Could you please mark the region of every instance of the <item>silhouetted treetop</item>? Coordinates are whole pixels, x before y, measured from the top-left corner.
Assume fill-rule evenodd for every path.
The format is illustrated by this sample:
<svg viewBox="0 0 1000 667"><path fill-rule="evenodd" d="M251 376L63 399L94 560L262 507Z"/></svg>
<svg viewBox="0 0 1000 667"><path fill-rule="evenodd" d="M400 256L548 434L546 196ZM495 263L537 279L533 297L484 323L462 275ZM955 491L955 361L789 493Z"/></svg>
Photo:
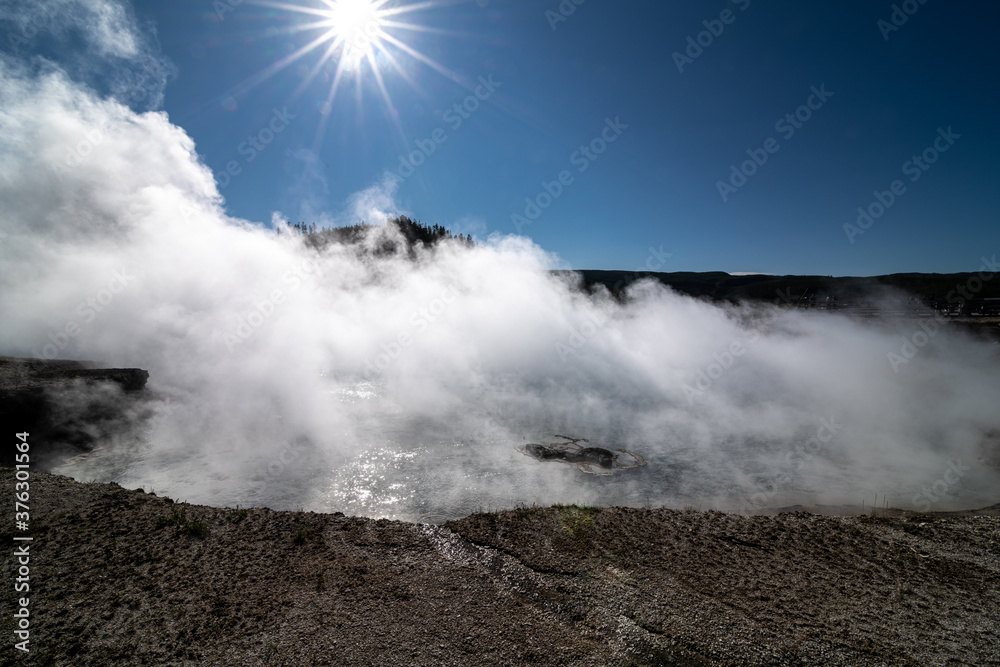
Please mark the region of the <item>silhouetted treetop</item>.
<svg viewBox="0 0 1000 667"><path fill-rule="evenodd" d="M406 245L406 250L412 253L417 244L427 248L443 242L456 242L472 248L476 244L470 235L460 234L456 236L448 229L438 224L425 225L404 215L387 219L386 226L398 231ZM349 245L359 244L381 226L363 222L350 226L317 228L315 223L298 222L290 226L295 233L303 236L306 243L317 248L322 248L334 243ZM385 238L377 247L377 252L391 253L398 250L393 238Z"/></svg>

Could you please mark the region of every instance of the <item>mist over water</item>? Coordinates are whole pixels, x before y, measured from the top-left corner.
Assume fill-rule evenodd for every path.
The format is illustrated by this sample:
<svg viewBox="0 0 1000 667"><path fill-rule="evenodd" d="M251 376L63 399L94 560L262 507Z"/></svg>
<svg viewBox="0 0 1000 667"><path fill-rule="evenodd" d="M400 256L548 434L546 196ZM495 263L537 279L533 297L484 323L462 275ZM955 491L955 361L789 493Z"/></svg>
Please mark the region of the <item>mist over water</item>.
<svg viewBox="0 0 1000 667"><path fill-rule="evenodd" d="M162 113L137 113L111 99L101 99L55 69L39 75L0 61L0 233L0 355L85 359L150 370L150 418L141 433L123 435L57 471L82 479L102 479L208 505L262 505L424 520L454 517L479 509L565 502L734 509L816 502L857 504L879 492L895 507L946 509L996 502L998 471L986 465L989 432L1000 430L998 348L939 325L930 333L913 320L862 322L835 315L762 306L724 307L690 299L649 281L635 284L623 305L606 294L585 295L573 278L551 273L561 262L523 237L493 235L474 249L443 244L432 250L374 258L351 247L307 248L297 236L227 216L216 184L189 137ZM584 475L572 466L538 462L515 451L516 444L552 442L555 433L589 439L594 446L638 451L649 465L603 477ZM385 219L393 191L391 180L352 200L364 219ZM928 343L894 369L889 356L923 330Z"/></svg>

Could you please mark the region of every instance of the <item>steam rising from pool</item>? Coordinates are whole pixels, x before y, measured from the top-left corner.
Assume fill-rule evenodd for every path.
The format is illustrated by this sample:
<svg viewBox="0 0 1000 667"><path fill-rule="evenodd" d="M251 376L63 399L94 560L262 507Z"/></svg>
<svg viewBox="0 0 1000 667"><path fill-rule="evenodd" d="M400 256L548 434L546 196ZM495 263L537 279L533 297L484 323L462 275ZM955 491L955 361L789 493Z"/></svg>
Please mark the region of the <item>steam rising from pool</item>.
<svg viewBox="0 0 1000 667"><path fill-rule="evenodd" d="M560 502L737 508L798 502L858 503L879 492L895 506L943 508L994 501L999 473L989 466L988 433L1000 429L998 349L937 325L909 321L865 323L838 316L764 307L723 307L684 297L649 281L634 284L624 305L604 293L585 295L572 277L551 273L561 262L523 237L493 235L475 248L452 246L376 258L343 245L311 250L297 236L227 216L211 171L199 161L193 141L163 113L136 113L112 99L101 99L54 69L40 75L0 61L0 201L0 313L0 354L87 359L150 370L151 417L141 434L117 438L58 471L83 479L105 479L211 505L262 505L427 520L457 516L479 509ZM550 442L556 432L640 453L649 465L600 478L521 455L515 445ZM390 180L353 199L365 219L383 219L393 190ZM894 367L889 356L923 330L927 343ZM380 227L369 246L393 233Z"/></svg>

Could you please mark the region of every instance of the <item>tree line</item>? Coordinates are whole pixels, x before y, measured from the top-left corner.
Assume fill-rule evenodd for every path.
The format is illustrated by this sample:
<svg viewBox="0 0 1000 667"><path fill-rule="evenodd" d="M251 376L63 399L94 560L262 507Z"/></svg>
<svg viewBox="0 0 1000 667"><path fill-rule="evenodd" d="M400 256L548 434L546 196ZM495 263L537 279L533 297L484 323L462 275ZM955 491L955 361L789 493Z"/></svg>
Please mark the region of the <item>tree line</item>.
<svg viewBox="0 0 1000 667"><path fill-rule="evenodd" d="M445 241L454 241L469 247L476 246L472 236L463 234L454 235L449 229L437 224L427 226L404 215L388 218L386 224L397 229L411 250L418 243L424 246L433 246ZM326 246L331 243L352 244L358 243L372 230L379 226L363 222L355 225L336 227L318 227L316 223L306 223L301 221L289 226L298 234L304 236L309 244L318 247Z"/></svg>

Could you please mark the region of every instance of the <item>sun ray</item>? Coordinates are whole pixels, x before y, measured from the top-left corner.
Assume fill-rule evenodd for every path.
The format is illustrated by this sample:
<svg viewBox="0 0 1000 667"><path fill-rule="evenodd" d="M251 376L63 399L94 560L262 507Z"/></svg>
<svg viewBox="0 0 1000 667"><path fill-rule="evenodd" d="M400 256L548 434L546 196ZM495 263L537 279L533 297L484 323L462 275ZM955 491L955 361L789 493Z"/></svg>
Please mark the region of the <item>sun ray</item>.
<svg viewBox="0 0 1000 667"><path fill-rule="evenodd" d="M404 42L387 33L385 40L405 52L413 58L423 63L453 81L461 84L461 77L429 57L417 51Z"/></svg>
<svg viewBox="0 0 1000 667"><path fill-rule="evenodd" d="M437 4L439 4L433 1L426 1L428 2L417 3L381 10L386 17L415 12L431 8Z"/></svg>
<svg viewBox="0 0 1000 667"><path fill-rule="evenodd" d="M400 138L405 145L407 138L397 115L389 93L381 73L377 67L373 67L373 76L385 102L393 125L398 133Z"/></svg>
<svg viewBox="0 0 1000 667"><path fill-rule="evenodd" d="M399 22L386 20L382 24L388 28L395 28L430 34L454 36L461 36L466 34L460 31L452 30L445 28L426 26L410 23Z"/></svg>
<svg viewBox="0 0 1000 667"><path fill-rule="evenodd" d="M418 88L417 82L414 79L410 72L407 71L391 51L387 50L383 50L381 55L393 70L414 89Z"/></svg>
<svg viewBox="0 0 1000 667"><path fill-rule="evenodd" d="M316 62L310 69L302 79L291 95L291 100L297 99L308 87L328 62L337 48L336 42L331 42L327 47L326 52L318 58Z"/></svg>
<svg viewBox="0 0 1000 667"><path fill-rule="evenodd" d="M329 32L316 38L304 46L277 61L256 74L235 85L229 92L234 96L243 93L265 81L289 65L300 59L318 46L330 40L331 36Z"/></svg>

